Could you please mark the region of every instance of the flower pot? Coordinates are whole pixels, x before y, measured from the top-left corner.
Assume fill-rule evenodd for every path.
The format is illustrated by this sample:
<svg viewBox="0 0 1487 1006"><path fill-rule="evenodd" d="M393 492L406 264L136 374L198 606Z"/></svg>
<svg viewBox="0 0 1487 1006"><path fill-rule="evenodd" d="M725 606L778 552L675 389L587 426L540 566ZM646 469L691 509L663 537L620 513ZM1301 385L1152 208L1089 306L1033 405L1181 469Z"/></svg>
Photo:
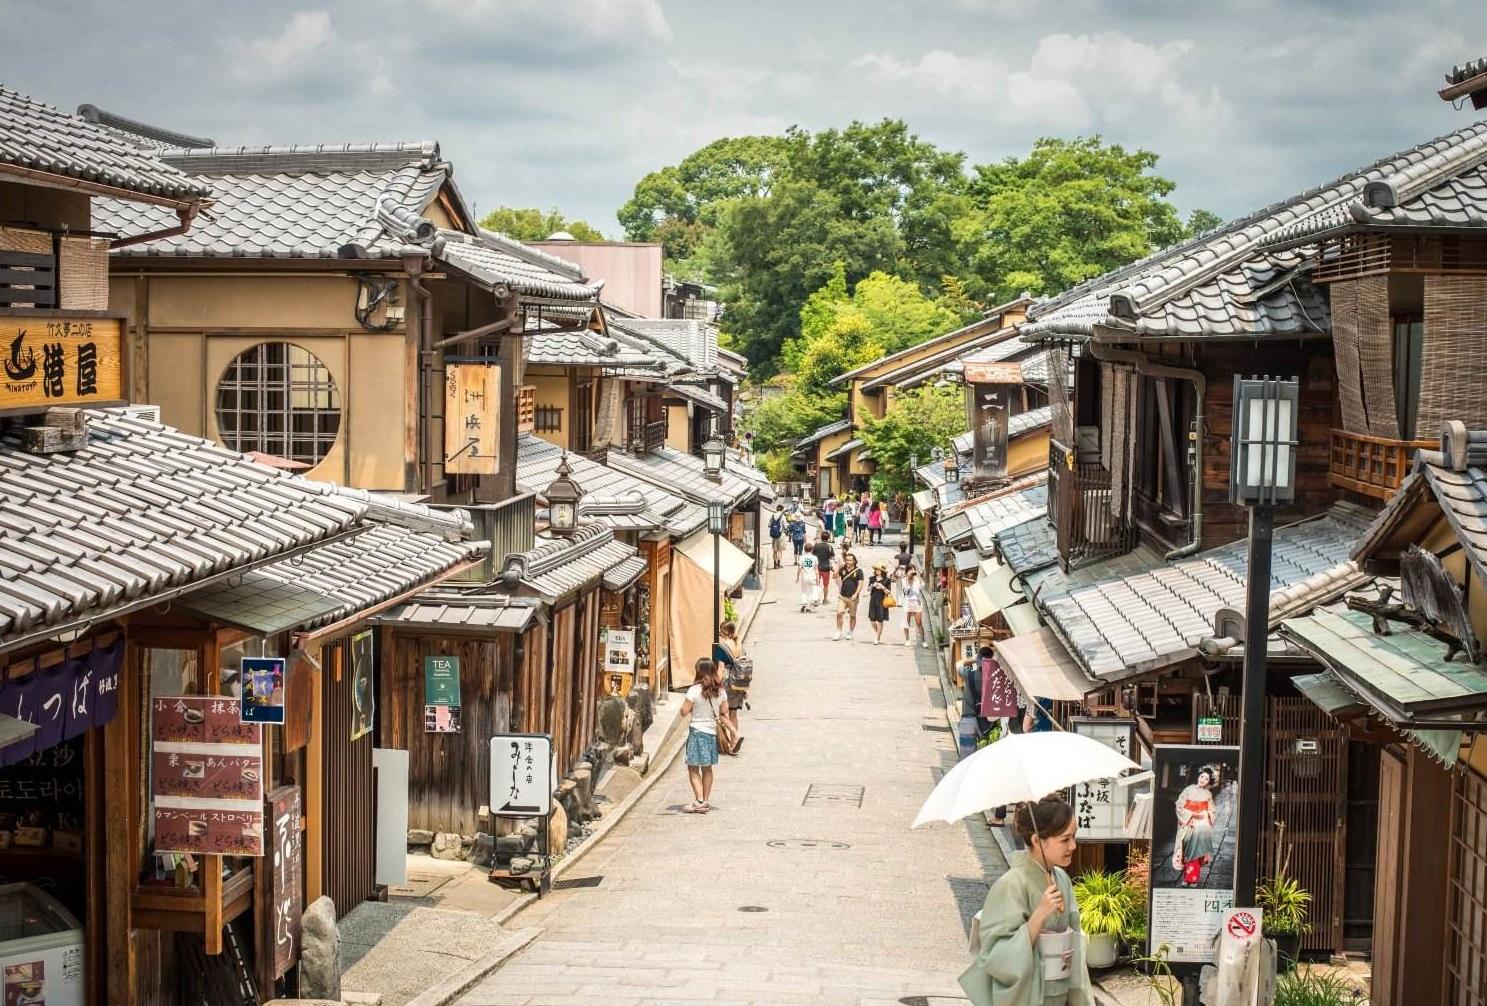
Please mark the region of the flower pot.
<svg viewBox="0 0 1487 1006"><path fill-rule="evenodd" d="M1301 934L1297 933L1280 933L1278 934L1267 934L1269 938L1275 942L1277 949L1277 971L1283 973L1294 969L1300 954Z"/></svg>
<svg viewBox="0 0 1487 1006"><path fill-rule="evenodd" d="M1092 968L1107 968L1113 966L1117 959L1117 941L1115 936L1108 934L1088 934L1086 948L1086 964Z"/></svg>

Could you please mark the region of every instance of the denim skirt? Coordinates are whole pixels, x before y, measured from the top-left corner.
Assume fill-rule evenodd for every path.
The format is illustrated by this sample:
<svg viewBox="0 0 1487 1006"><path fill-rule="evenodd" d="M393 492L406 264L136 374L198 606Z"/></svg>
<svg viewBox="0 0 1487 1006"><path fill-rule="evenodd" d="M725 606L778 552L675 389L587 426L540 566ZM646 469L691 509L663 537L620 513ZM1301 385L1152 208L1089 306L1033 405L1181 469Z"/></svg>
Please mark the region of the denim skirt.
<svg viewBox="0 0 1487 1006"><path fill-rule="evenodd" d="M719 760L717 739L715 735L711 734L690 727L686 745L686 763L690 766L715 766Z"/></svg>

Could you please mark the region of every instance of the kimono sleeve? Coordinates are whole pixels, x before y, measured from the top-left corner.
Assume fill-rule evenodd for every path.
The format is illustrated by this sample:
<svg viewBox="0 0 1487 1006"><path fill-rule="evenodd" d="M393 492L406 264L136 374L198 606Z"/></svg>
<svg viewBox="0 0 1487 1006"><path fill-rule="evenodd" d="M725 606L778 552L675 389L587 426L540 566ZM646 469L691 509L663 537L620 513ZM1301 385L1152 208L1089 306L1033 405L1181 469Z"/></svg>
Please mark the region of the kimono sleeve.
<svg viewBox="0 0 1487 1006"><path fill-rule="evenodd" d="M997 1002L1009 1006L1035 1006L1042 999L1039 967L1026 924L1032 908L1025 882L1015 873L1008 873L989 892L982 914L981 929L981 951L976 961L994 981L998 991Z"/></svg>

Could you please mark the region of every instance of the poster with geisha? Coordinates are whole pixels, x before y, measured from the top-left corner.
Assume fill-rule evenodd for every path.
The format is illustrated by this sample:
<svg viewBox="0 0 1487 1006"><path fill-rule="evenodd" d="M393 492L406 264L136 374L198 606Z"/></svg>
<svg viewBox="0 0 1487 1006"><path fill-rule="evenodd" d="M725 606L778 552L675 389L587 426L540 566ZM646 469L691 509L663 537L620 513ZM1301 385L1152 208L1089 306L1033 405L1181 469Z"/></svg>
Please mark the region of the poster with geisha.
<svg viewBox="0 0 1487 1006"><path fill-rule="evenodd" d="M1153 808L1151 865L1150 950L1155 953L1165 946L1169 963L1211 963L1225 912L1232 906L1237 841L1238 747L1205 745L1156 745L1153 756Z"/></svg>

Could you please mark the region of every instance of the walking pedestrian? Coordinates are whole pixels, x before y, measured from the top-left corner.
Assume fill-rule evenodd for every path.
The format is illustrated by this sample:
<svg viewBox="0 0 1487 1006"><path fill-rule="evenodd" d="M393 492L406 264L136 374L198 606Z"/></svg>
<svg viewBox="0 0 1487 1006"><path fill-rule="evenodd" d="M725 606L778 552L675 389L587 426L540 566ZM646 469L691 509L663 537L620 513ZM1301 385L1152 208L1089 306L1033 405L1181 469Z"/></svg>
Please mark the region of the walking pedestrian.
<svg viewBox="0 0 1487 1006"><path fill-rule="evenodd" d="M845 639L852 642L857 622L857 614L865 579L863 571L858 564L856 556L848 553L843 560L843 568L839 578L836 620L836 632L832 640ZM844 621L847 626L843 634Z"/></svg>
<svg viewBox="0 0 1487 1006"><path fill-rule="evenodd" d="M889 618L889 610L895 603L892 591L892 586L885 563L879 562L874 564L872 576L868 579L868 618L875 635L875 645L881 645L883 630Z"/></svg>
<svg viewBox="0 0 1487 1006"><path fill-rule="evenodd" d="M1052 796L1018 808L1012 825L1029 849L1012 854L1007 872L992 885L973 931L973 963L960 977L960 983L975 1006L1094 1006L1086 962L1078 908L1067 871L1076 850L1077 821L1072 807L1060 797Z"/></svg>
<svg viewBox="0 0 1487 1006"><path fill-rule="evenodd" d="M928 647L923 622L923 593L916 570L911 565L905 574L902 587L903 601L905 613L904 647L912 647L912 631L917 628L922 648Z"/></svg>
<svg viewBox="0 0 1487 1006"><path fill-rule="evenodd" d="M799 566L807 535L807 527L803 516L798 512L790 516L788 531L794 559L794 563Z"/></svg>
<svg viewBox="0 0 1487 1006"><path fill-rule="evenodd" d="M867 522L870 544L881 544L885 514L881 502L871 504Z"/></svg>
<svg viewBox="0 0 1487 1006"><path fill-rule="evenodd" d="M908 550L908 543L906 539L900 539L899 549L894 558L895 563L894 576L895 584L901 591L902 583L908 570L914 567L915 563L913 554Z"/></svg>
<svg viewBox="0 0 1487 1006"><path fill-rule="evenodd" d="M775 513L771 517L769 525L769 533L771 541L773 568L778 569L782 566L782 555L785 532L785 517L783 505L777 505Z"/></svg>
<svg viewBox="0 0 1487 1006"><path fill-rule="evenodd" d="M798 555L796 581L800 589L800 607L802 612L812 609L819 603L820 581L817 566L817 560L813 550L815 543L813 538L810 544L812 549Z"/></svg>
<svg viewBox="0 0 1487 1006"><path fill-rule="evenodd" d="M707 813L710 809L710 798L719 751L718 736L719 711L723 700L723 689L713 661L706 658L698 658L694 670L694 682L686 693L680 714L688 719L689 728L686 746L686 757L689 781L695 797L693 804L686 808L687 813Z"/></svg>
<svg viewBox="0 0 1487 1006"><path fill-rule="evenodd" d="M828 532L824 532L813 547L812 552L816 560L817 571L820 584L820 600L825 601L828 597L835 554L835 550L831 543L831 536Z"/></svg>
<svg viewBox="0 0 1487 1006"><path fill-rule="evenodd" d="M873 506L870 495L864 492L857 506L856 527L856 539L859 544L867 545L871 543L870 530L870 522Z"/></svg>
<svg viewBox="0 0 1487 1006"><path fill-rule="evenodd" d="M746 656L734 621L725 621L719 627L719 639L713 653L714 662L723 677L727 700L722 712L733 727L734 741L728 748L720 748L721 754L738 755L744 739L738 726L738 714L747 696L743 681L746 675L745 666ZM751 666L747 676L751 680Z"/></svg>
<svg viewBox="0 0 1487 1006"><path fill-rule="evenodd" d="M849 504L844 500L838 503L833 515L833 528L834 536L838 539L845 539L847 532Z"/></svg>

